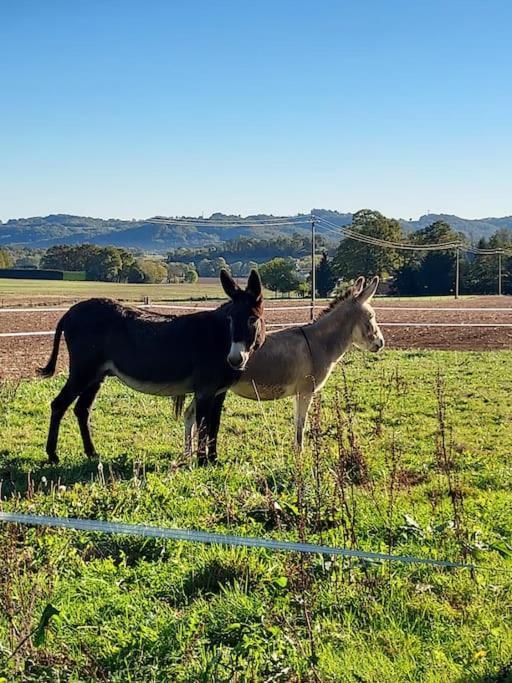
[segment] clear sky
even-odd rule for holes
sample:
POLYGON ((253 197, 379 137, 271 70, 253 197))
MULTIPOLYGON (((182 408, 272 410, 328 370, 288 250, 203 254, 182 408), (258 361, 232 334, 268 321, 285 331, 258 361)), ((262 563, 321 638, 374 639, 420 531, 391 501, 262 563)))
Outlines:
POLYGON ((409 218, 431 211, 474 217, 512 215, 512 50, 511 46, 512 4, 509 0, 311 0, 201 1, 155 0, 20 0, 0 2, 0 219, 57 213, 126 218, 164 215, 270 212, 284 214, 324 207, 348 212, 371 207, 391 216, 409 218))

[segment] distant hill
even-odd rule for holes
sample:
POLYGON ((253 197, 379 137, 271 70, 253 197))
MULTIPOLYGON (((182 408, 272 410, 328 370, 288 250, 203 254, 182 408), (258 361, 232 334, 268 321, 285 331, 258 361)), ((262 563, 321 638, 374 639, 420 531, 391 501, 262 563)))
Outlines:
MULTIPOLYGON (((14 219, 0 224, 0 245, 25 246, 44 248, 57 244, 70 244, 89 243, 139 249, 144 251, 161 252, 182 246, 197 247, 214 244, 243 236, 252 238, 271 239, 280 236, 289 236, 295 233, 309 234, 309 225, 290 225, 284 226, 252 225, 255 221, 270 220, 275 216, 263 214, 243 217, 215 213, 209 219, 189 218, 186 224, 177 222, 170 218, 157 217, 161 222, 151 222, 152 219, 130 221, 114 219, 102 219, 61 214, 55 214, 44 217, 14 219), (230 227, 230 222, 236 222, 236 226, 230 227)), ((447 214, 428 214, 415 221, 400 220, 405 232, 416 231, 437 220, 444 220, 476 242, 480 237, 488 237, 500 228, 512 228, 512 217, 475 219, 470 220, 447 214)), ((322 209, 312 209, 313 213, 323 217, 338 227, 352 223, 352 214, 322 209)), ((318 225, 317 229, 328 241, 336 241, 336 236, 318 225)))
POLYGON ((498 230, 503 228, 512 229, 512 216, 502 217, 501 218, 493 217, 478 219, 465 219, 454 215, 446 214, 429 214, 421 216, 417 221, 409 221, 401 220, 402 228, 407 232, 412 232, 423 228, 433 223, 433 222, 442 220, 449 224, 457 231, 462 232, 469 237, 472 241, 477 242, 481 237, 488 238, 498 230))
POLYGON ((29 246, 36 248, 45 248, 58 244, 69 244, 90 243, 140 249, 146 251, 158 252, 182 246, 197 247, 213 244, 243 236, 264 239, 291 235, 310 231, 307 227, 291 225, 277 227, 265 225, 251 226, 255 221, 268 220, 276 217, 268 215, 248 216, 244 218, 216 213, 208 219, 196 218, 197 225, 192 217, 184 224, 158 216, 158 222, 152 222, 152 219, 127 221, 115 219, 101 219, 59 214, 42 217, 10 220, 0 224, 0 245, 29 246), (236 226, 230 227, 230 222, 236 222, 236 226))
MULTIPOLYGON (((437 221, 444 221, 453 227, 456 231, 461 232, 468 236, 470 240, 476 242, 483 237, 488 238, 498 230, 503 228, 512 229, 512 216, 497 218, 493 217, 478 219, 466 219, 450 214, 427 214, 422 216, 417 220, 410 220, 398 219, 405 233, 414 232, 424 228, 437 221)), ((323 217, 333 223, 340 226, 346 225, 350 223, 352 219, 352 214, 341 214, 334 211, 314 209, 312 212, 323 217)))

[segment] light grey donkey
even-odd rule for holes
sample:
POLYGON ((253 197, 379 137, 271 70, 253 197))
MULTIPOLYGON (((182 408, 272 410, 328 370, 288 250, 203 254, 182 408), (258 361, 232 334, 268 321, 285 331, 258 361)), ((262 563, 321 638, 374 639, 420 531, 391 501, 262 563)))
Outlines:
MULTIPOLYGON (((385 342, 370 303, 377 289, 379 280, 377 275, 365 286, 365 277, 359 277, 351 288, 332 302, 313 323, 283 330, 267 336, 265 344, 251 357, 239 381, 230 387, 232 392, 245 398, 264 401, 295 397, 295 448, 302 449, 306 419, 313 395, 322 389, 336 364, 352 345, 364 350, 375 352, 383 350, 385 342)), ((191 455, 195 423, 195 401, 191 401, 185 412, 185 455, 191 455)), ((180 414, 183 402, 175 399, 176 416, 180 414)))

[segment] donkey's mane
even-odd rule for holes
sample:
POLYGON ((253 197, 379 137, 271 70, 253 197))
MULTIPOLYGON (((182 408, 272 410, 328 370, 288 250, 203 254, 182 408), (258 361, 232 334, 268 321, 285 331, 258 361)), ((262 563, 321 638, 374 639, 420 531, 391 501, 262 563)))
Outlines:
POLYGON ((353 294, 353 287, 349 287, 337 296, 332 300, 328 306, 321 310, 316 319, 319 319, 329 313, 334 309, 344 302, 351 298, 353 294))

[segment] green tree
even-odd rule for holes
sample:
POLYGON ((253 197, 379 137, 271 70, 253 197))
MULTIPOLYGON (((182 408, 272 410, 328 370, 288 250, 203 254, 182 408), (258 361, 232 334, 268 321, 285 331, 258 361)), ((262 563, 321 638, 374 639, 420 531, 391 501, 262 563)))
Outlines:
POLYGON ((12 260, 10 254, 7 250, 3 249, 0 249, 0 268, 11 268, 12 266, 12 260))
MULTIPOLYGON (((372 276, 377 274, 381 276, 388 274, 394 270, 400 262, 400 256, 398 251, 390 248, 371 245, 353 239, 347 238, 342 240, 337 249, 332 262, 332 269, 336 277, 345 280, 351 280, 361 275, 372 276)), ((388 241, 397 242, 402 241, 402 232, 400 224, 397 220, 387 218, 377 211, 363 209, 354 214, 350 229, 361 234, 388 241)))
MULTIPOLYGON (((476 254, 470 256, 470 261, 464 274, 464 279, 467 291, 476 294, 496 294, 498 290, 499 266, 499 258, 498 254, 482 255, 476 254)), ((502 293, 507 294, 512 293, 512 258, 506 252, 512 251, 512 229, 500 229, 487 240, 481 239, 476 246, 481 249, 503 249, 505 253, 501 255, 502 273, 502 293)))
POLYGON ((167 280, 167 268, 164 262, 152 259, 137 259, 137 265, 144 275, 144 283, 151 284, 157 284, 167 280))
POLYGON ((48 249, 42 258, 41 263, 41 268, 45 269, 66 270, 85 270, 85 265, 83 262, 77 269, 75 261, 78 257, 78 248, 65 245, 56 245, 48 249))
MULTIPOLYGON (((454 290, 456 253, 454 247, 446 250, 408 252, 403 261, 402 265, 396 270, 394 287, 397 292, 403 295, 439 295, 448 294, 454 290)), ((461 242, 463 237, 444 221, 438 221, 410 235, 409 241, 413 244, 419 246, 423 244, 444 244, 461 242)), ((465 268, 465 261, 461 260, 461 270, 465 268)))
POLYGON ((188 264, 181 262, 167 262, 168 282, 175 283, 184 282, 186 273, 189 268, 188 264))
POLYGON ((135 263, 128 269, 127 280, 128 283, 136 284, 140 284, 144 282, 144 273, 140 267, 135 263))
POLYGON ((324 250, 320 263, 316 266, 315 273, 315 277, 316 289, 320 297, 326 297, 333 289, 336 283, 337 279, 332 269, 331 263, 328 258, 326 253, 324 250))
POLYGON ((288 292, 296 290, 298 288, 300 281, 295 269, 295 263, 291 260, 283 258, 275 258, 261 265, 259 269, 259 273, 263 284, 272 291, 277 292, 288 292))
POLYGON ((14 266, 21 269, 31 269, 33 270, 38 268, 39 262, 39 257, 26 255, 16 259, 14 266))
POLYGON ((198 275, 195 269, 191 268, 190 268, 186 271, 184 281, 188 283, 196 283, 198 280, 198 275))
POLYGON ((221 269, 225 269, 229 271, 230 269, 227 263, 223 257, 218 257, 211 259, 205 258, 200 260, 197 265, 197 271, 200 277, 217 277, 221 269))
POLYGON ((118 274, 118 280, 122 282, 128 281, 128 275, 131 268, 135 264, 135 259, 133 253, 125 249, 117 248, 121 261, 121 268, 118 274))
POLYGON ((213 277, 215 274, 214 264, 213 266, 213 260, 204 258, 199 261, 197 265, 197 271, 200 277, 213 277))
POLYGON ((134 260, 133 254, 127 250, 114 247, 101 247, 89 244, 80 245, 57 245, 49 248, 41 260, 41 268, 69 271, 85 271, 88 279, 104 281, 126 281, 134 260))
POLYGON ((306 281, 303 281, 298 284, 297 290, 298 294, 303 298, 310 295, 311 288, 310 286, 310 282, 306 281))
POLYGON ((244 265, 242 261, 234 261, 229 264, 230 270, 233 276, 235 277, 239 277, 243 275, 243 265, 244 265))
POLYGON ((122 260, 118 250, 112 247, 100 249, 88 260, 86 267, 86 271, 88 279, 110 282, 116 281, 122 268, 122 260))

